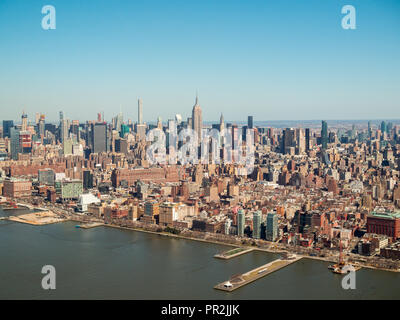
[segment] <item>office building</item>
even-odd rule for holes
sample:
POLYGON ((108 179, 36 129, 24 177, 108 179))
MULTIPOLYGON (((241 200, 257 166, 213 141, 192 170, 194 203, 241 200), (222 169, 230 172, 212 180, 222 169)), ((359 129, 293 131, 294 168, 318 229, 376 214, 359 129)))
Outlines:
POLYGON ((278 237, 278 217, 276 213, 268 213, 267 216, 266 235, 266 240, 271 241, 276 241, 278 237))
POLYGON ((108 144, 108 135, 107 124, 105 123, 92 123, 91 126, 91 139, 92 153, 108 152, 109 151, 108 144))
POLYGON ((10 131, 11 129, 14 125, 13 120, 3 120, 3 138, 7 138, 6 137, 10 138, 10 131))
POLYGON ((192 128, 197 134, 199 145, 201 140, 202 122, 202 110, 199 104, 198 100, 198 96, 196 95, 195 105, 193 106, 192 113, 192 128))
POLYGON ((257 211, 253 213, 253 233, 252 235, 254 239, 260 239, 261 231, 261 212, 259 211, 257 211))
POLYGON ((253 129, 253 116, 248 116, 248 126, 247 124, 248 129, 253 129))
POLYGON ((139 98, 138 101, 138 122, 136 122, 140 125, 143 124, 143 110, 142 99, 139 98))
POLYGON ((322 149, 326 150, 327 149, 328 139, 328 126, 326 121, 322 121, 321 136, 321 141, 322 149))
POLYGON ((20 130, 15 127, 12 127, 10 130, 10 155, 12 160, 18 160, 18 154, 22 152, 22 149, 20 143, 20 130))
POLYGON ((245 236, 244 235, 245 221, 245 214, 243 210, 241 208, 238 212, 237 217, 238 236, 241 237, 245 236))

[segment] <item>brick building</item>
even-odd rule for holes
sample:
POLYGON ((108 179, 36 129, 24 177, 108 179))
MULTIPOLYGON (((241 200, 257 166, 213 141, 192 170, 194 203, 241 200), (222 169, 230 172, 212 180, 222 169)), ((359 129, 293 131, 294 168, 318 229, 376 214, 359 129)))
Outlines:
POLYGON ((392 213, 388 212, 384 213, 371 212, 371 214, 367 216, 367 233, 373 233, 386 235, 395 239, 400 238, 400 213, 392 213))
POLYGON ((5 180, 3 186, 3 195, 7 197, 14 198, 29 197, 31 196, 31 192, 32 182, 30 182, 32 181, 11 179, 12 180, 5 180))

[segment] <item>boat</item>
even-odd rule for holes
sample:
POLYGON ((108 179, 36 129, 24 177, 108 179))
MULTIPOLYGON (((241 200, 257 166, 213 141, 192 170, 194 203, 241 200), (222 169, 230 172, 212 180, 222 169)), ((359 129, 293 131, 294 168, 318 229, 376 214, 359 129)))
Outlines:
POLYGON ((80 225, 76 225, 75 228, 81 228, 81 226, 80 225))
POLYGON ((224 287, 229 288, 233 286, 230 281, 228 281, 224 283, 224 287))

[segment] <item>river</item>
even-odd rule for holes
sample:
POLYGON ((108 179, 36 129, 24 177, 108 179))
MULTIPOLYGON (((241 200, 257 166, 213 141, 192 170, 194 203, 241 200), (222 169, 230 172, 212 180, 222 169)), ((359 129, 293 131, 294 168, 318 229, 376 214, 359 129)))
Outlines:
MULTIPOLYGON (((103 227, 88 229, 75 228, 75 223, 69 222, 43 226, 34 226, 8 221, 0 221, 0 299, 400 299, 400 273, 363 269, 356 273, 356 290, 344 290, 341 286, 342 276, 331 273, 327 268, 328 263, 309 259, 304 259, 230 293, 214 290, 213 286, 228 279, 235 274, 242 273, 276 259, 279 255, 256 251, 228 260, 213 259, 214 254, 229 249, 227 246, 188 240, 172 238, 142 232, 103 227), (43 290, 40 282, 44 276, 41 272, 43 265, 53 265, 56 270, 56 290, 43 290)), ((0 208, 0 216, 13 215, 25 212, 20 210, 4 211, 0 208)))

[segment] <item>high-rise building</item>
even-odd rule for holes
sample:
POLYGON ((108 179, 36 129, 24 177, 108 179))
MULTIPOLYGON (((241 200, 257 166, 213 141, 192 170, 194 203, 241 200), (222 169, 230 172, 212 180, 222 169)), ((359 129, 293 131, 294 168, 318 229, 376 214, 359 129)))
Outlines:
POLYGON ((39 136, 42 140, 44 138, 45 132, 45 115, 43 114, 39 116, 38 124, 37 124, 38 126, 38 130, 39 136))
POLYGON ((311 139, 310 132, 310 128, 306 128, 305 131, 305 148, 307 153, 310 149, 310 137, 311 139))
POLYGON ((13 128, 10 128, 10 147, 11 159, 16 160, 18 160, 18 154, 22 152, 22 150, 20 142, 20 130, 15 127, 11 127, 13 128))
POLYGON ((143 124, 143 112, 142 99, 139 98, 138 101, 138 124, 143 124))
POLYGON ((202 122, 202 111, 200 106, 198 102, 198 96, 196 95, 195 105, 193 106, 192 115, 192 129, 197 133, 199 144, 201 140, 202 122))
POLYGON ((3 120, 3 135, 4 139, 6 137, 10 138, 10 130, 14 125, 13 120, 3 120))
POLYGON ((115 125, 114 129, 119 133, 121 132, 121 128, 123 124, 123 113, 121 112, 115 117, 114 121, 114 125, 115 125))
POLYGON ((267 218, 266 235, 266 239, 269 241, 276 241, 278 237, 278 217, 276 213, 268 213, 267 218))
POLYGON ((135 130, 139 140, 145 140, 146 138, 146 129, 147 129, 145 124, 137 124, 135 130))
POLYGON ((62 119, 60 123, 60 142, 63 143, 64 143, 65 140, 69 138, 69 121, 66 119, 62 119))
POLYGON ((93 187, 93 175, 91 171, 89 170, 84 170, 83 173, 83 187, 85 190, 94 188, 93 187))
POLYGON ((259 211, 257 211, 253 213, 253 238, 256 239, 260 239, 261 231, 261 212, 259 211))
POLYGON ((327 149, 328 139, 328 126, 326 121, 322 121, 321 136, 321 141, 322 149, 326 150, 327 149))
POLYGON ((219 131, 221 132, 225 129, 224 120, 224 119, 222 112, 220 118, 219 131))
POLYGON ((381 131, 382 133, 387 132, 387 125, 385 121, 382 121, 381 124, 381 131))
POLYGON ((248 129, 253 129, 253 116, 248 116, 248 129))
POLYGON ((24 111, 21 118, 22 122, 21 131, 27 131, 28 127, 28 120, 27 113, 26 115, 24 111))
POLYGON ((79 142, 80 140, 80 133, 79 120, 72 120, 72 122, 70 128, 71 134, 74 136, 74 140, 75 142, 79 142))
POLYGON ((294 148, 296 144, 295 135, 295 130, 291 128, 287 128, 283 130, 283 131, 281 143, 281 153, 285 154, 290 153, 290 148, 294 148))
POLYGON ((40 184, 42 184, 50 186, 54 186, 55 180, 55 173, 52 169, 46 168, 48 169, 39 169, 38 172, 38 179, 40 184))
POLYGON ((245 214, 243 210, 241 208, 238 212, 237 217, 237 225, 238 235, 239 237, 243 237, 244 236, 245 220, 245 214))
POLYGON ((91 126, 91 136, 92 144, 91 142, 92 149, 92 153, 108 152, 109 151, 108 144, 108 135, 107 124, 105 123, 92 123, 91 126))
POLYGON ((306 143, 305 138, 304 129, 300 128, 297 128, 296 131, 297 142, 297 146, 298 154, 301 154, 305 152, 306 150, 306 143))
POLYGON ((368 121, 368 135, 370 139, 372 136, 372 130, 371 121, 368 121))

